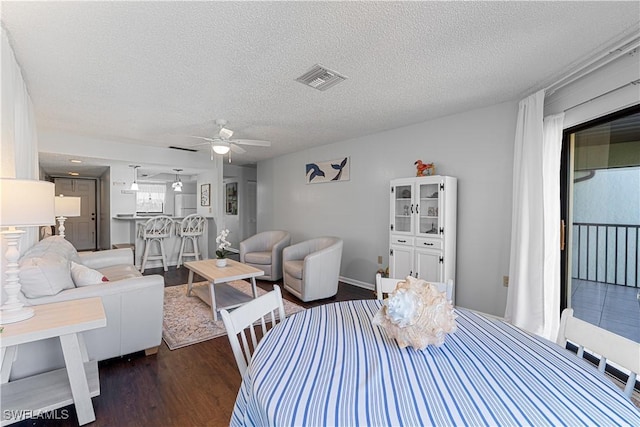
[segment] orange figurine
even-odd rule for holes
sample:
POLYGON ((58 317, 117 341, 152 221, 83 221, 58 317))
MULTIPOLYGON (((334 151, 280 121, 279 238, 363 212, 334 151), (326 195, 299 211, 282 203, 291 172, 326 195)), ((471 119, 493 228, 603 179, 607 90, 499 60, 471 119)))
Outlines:
POLYGON ((416 176, 420 177, 421 176, 427 176, 432 175, 433 171, 431 170, 435 167, 433 163, 424 164, 420 159, 413 163, 415 164, 417 169, 416 176))

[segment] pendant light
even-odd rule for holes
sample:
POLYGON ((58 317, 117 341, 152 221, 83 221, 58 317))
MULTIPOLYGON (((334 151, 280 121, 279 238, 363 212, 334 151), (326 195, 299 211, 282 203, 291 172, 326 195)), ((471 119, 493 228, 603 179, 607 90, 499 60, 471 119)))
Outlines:
POLYGON ((175 193, 176 192, 182 192, 182 189, 183 183, 181 182, 179 174, 183 169, 174 169, 172 170, 176 171, 176 178, 175 182, 172 183, 172 187, 175 193))
POLYGON ((130 187, 130 190, 134 191, 138 191, 139 189, 137 181, 137 168, 141 167, 138 165, 129 165, 133 170, 134 174, 134 178, 132 183, 130 187))

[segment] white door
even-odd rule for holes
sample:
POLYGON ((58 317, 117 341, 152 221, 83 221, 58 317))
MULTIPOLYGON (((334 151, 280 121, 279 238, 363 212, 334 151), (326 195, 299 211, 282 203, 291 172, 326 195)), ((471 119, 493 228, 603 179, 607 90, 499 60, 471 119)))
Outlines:
POLYGON ((413 268, 414 248, 408 246, 392 245, 389 259, 390 269, 390 277, 392 278, 403 279, 414 273, 413 268))
POLYGON ((433 251, 416 249, 415 253, 416 263, 416 272, 418 273, 418 277, 429 282, 441 282, 442 274, 442 263, 439 262, 442 255, 441 251, 433 251))
POLYGON ((65 196, 81 198, 81 216, 67 218, 65 222, 65 237, 78 251, 87 250, 96 250, 96 235, 97 231, 96 210, 96 180, 80 179, 54 178, 56 195, 62 194, 65 196))

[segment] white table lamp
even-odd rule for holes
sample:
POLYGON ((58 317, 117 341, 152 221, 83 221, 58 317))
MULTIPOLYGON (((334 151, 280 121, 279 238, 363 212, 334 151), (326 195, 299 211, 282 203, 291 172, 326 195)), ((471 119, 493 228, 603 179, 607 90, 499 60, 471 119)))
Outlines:
POLYGON ((65 228, 64 223, 67 217, 76 217, 81 215, 81 197, 66 197, 62 195, 55 197, 55 215, 59 225, 59 235, 65 238, 65 228))
POLYGON ((49 225, 54 224, 54 203, 55 187, 53 183, 42 181, 4 178, 0 178, 0 226, 9 228, 1 232, 7 243, 7 249, 5 255, 7 261, 6 268, 6 279, 3 286, 7 299, 0 308, 0 324, 12 323, 27 319, 33 316, 33 310, 23 305, 18 299, 20 289, 18 261, 20 255, 19 242, 25 231, 16 229, 16 227, 23 227, 49 225))

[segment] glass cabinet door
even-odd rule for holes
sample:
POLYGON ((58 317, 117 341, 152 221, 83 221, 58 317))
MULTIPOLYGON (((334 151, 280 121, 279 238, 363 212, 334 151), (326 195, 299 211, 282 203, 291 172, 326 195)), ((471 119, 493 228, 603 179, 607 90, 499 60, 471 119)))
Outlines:
POLYGON ((416 204, 417 208, 418 224, 418 228, 417 233, 423 235, 433 237, 439 236, 440 223, 439 200, 439 182, 433 182, 431 183, 419 183, 417 191, 419 199, 416 204))
POLYGON ((415 211, 413 200, 413 188, 412 184, 407 184, 405 185, 396 185, 393 189, 393 196, 394 202, 391 207, 392 208, 391 217, 393 222, 392 227, 392 232, 400 232, 413 233, 413 214, 415 211))

